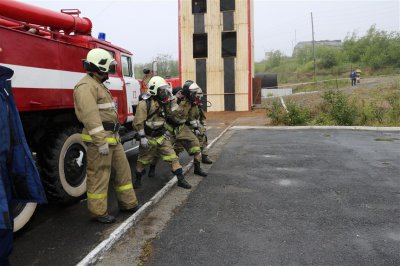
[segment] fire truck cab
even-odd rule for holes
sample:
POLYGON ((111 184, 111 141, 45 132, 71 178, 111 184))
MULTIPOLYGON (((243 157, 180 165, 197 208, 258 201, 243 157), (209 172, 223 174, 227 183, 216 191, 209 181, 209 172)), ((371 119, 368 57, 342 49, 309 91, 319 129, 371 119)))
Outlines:
MULTIPOLYGON (((79 17, 80 10, 62 10, 60 13, 15 1, 0 1, 0 63, 14 70, 12 81, 13 92, 30 148, 36 159, 41 178, 49 200, 64 204, 70 204, 80 199, 86 193, 86 148, 80 137, 82 126, 77 119, 74 112, 73 91, 74 86, 85 74, 82 62, 91 48, 102 48, 110 52, 117 61, 117 66, 115 72, 109 74, 109 79, 104 83, 110 90, 118 109, 119 119, 120 124, 124 126, 122 130, 122 142, 133 138, 131 123, 140 92, 140 85, 134 76, 132 61, 132 53, 101 38, 95 38, 91 36, 92 22, 87 18, 79 17)), ((15 231, 22 227, 30 218, 35 208, 35 204, 15 206, 15 231)))

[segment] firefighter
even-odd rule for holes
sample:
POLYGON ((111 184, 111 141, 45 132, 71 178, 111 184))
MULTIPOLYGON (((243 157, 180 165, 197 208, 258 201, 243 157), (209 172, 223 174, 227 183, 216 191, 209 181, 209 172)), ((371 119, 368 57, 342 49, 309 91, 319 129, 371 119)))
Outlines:
POLYGON ((74 90, 74 97, 75 113, 84 126, 81 137, 87 144, 87 194, 88 208, 91 215, 95 220, 101 223, 114 223, 116 218, 108 214, 107 205, 107 195, 109 182, 110 178, 111 168, 115 168, 115 177, 113 180, 113 184, 121 211, 135 212, 139 206, 133 187, 132 182, 131 170, 122 145, 120 142, 118 131, 120 126, 118 122, 118 113, 111 94, 107 87, 102 83, 108 79, 108 73, 115 69, 116 63, 110 52, 100 48, 96 48, 89 51, 86 58, 83 62, 87 75, 78 82, 74 90))
MULTIPOLYGON (((148 173, 148 177, 150 178, 155 177, 155 171, 157 163, 159 158, 156 156, 150 164, 148 173)), ((172 91, 171 91, 174 97, 175 95, 178 91, 182 90, 182 87, 178 86, 175 86, 172 91)), ((179 103, 181 98, 177 98, 177 102, 175 103, 179 103)), ((175 151, 177 150, 174 147, 175 151)), ((171 141, 172 143, 175 141, 171 141)), ((140 97, 139 98, 140 100, 140 97)))
POLYGON ((165 126, 165 118, 168 106, 172 96, 169 90, 170 89, 168 83, 161 77, 155 76, 150 79, 148 86, 148 90, 149 94, 147 98, 139 102, 133 122, 133 127, 139 132, 140 142, 139 154, 136 167, 136 172, 135 187, 141 187, 141 179, 145 172, 145 167, 152 162, 157 156, 171 165, 172 172, 177 176, 179 186, 186 189, 190 189, 191 185, 185 180, 182 167, 179 162, 179 159, 174 150, 169 136, 167 136, 165 126))
POLYGON ((16 106, 12 94, 10 84, 7 80, 13 76, 14 71, 6 67, 0 66, 0 134, 1 138, 0 147, 0 242, 0 265, 10 265, 9 258, 12 250, 13 240, 13 216, 12 205, 19 202, 23 203, 30 202, 45 203, 46 199, 42 185, 30 151, 26 141, 24 133, 16 106))
MULTIPOLYGON (((179 103, 177 108, 171 108, 171 111, 168 113, 166 127, 169 132, 175 137, 174 147, 177 154, 181 152, 185 149, 188 153, 194 157, 193 163, 194 165, 194 174, 206 177, 207 173, 202 170, 201 165, 201 150, 199 141, 195 134, 191 130, 186 123, 189 117, 189 112, 193 104, 196 99, 198 90, 198 85, 192 81, 188 80, 184 84, 181 91, 181 97, 177 97, 177 101, 179 103)), ((179 91, 179 88, 174 91, 179 91)))
POLYGON ((203 95, 202 89, 198 86, 197 96, 193 103, 191 108, 189 112, 189 117, 187 123, 193 132, 197 137, 199 141, 201 149, 202 159, 202 163, 209 164, 214 163, 209 159, 207 145, 208 147, 208 139, 206 133, 207 126, 206 122, 206 118, 202 108, 201 99, 203 95))

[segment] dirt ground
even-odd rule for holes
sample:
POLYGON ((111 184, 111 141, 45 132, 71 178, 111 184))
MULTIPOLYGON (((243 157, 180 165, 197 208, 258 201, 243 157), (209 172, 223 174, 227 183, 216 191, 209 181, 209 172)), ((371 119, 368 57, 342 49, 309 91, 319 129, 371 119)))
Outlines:
POLYGON ((233 125, 248 126, 263 126, 268 124, 269 120, 266 115, 265 109, 254 109, 253 111, 249 111, 235 112, 231 111, 219 112, 207 112, 206 115, 207 119, 207 123, 211 126, 215 126, 215 124, 220 124, 222 121, 226 125, 235 124, 233 125))

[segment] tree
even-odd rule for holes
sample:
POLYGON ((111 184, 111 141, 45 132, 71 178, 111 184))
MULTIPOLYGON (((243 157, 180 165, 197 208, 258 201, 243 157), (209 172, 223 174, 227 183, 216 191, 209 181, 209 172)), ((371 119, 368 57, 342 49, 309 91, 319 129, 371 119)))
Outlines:
POLYGON ((178 62, 175 60, 173 60, 171 55, 165 54, 159 54, 152 60, 157 62, 158 75, 160 76, 167 77, 174 77, 178 76, 178 62))
POLYGON ((399 57, 400 59, 400 34, 397 32, 389 32, 378 30, 375 25, 371 26, 366 35, 360 38, 354 33, 346 38, 343 45, 345 53, 351 63, 361 63, 374 69, 377 69, 389 66, 398 67, 400 66, 399 57))
POLYGON ((340 48, 334 47, 322 46, 318 46, 317 49, 317 58, 319 59, 319 63, 320 67, 327 69, 329 69, 337 65, 339 60, 340 48))
POLYGON ((280 65, 281 61, 284 57, 284 54, 279 50, 273 50, 268 54, 270 55, 266 62, 267 66, 268 67, 272 68, 277 67, 280 65))
POLYGON ((155 60, 157 63, 157 67, 158 75, 164 77, 176 77, 179 75, 178 68, 178 61, 173 59, 171 55, 167 54, 158 54, 157 56, 153 58, 152 62, 144 63, 140 63, 135 65, 135 76, 138 78, 142 78, 144 74, 143 73, 143 69, 146 68, 152 69, 152 65, 155 60))

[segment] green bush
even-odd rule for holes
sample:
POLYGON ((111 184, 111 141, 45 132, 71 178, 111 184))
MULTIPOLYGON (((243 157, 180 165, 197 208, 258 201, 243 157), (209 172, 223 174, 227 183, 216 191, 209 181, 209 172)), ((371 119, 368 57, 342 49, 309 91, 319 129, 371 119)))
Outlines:
POLYGON ((328 69, 332 68, 338 64, 340 51, 339 48, 333 47, 320 46, 317 50, 318 66, 324 68, 324 69, 328 69))
POLYGON ((273 100, 271 104, 267 106, 267 116, 270 117, 273 125, 284 125, 288 124, 288 120, 289 118, 286 111, 278 100, 273 100))
POLYGON ((284 55, 281 51, 277 50, 274 50, 270 52, 270 56, 268 60, 266 62, 266 67, 272 68, 277 67, 279 67, 282 60, 285 56, 284 55))
POLYGON ((305 125, 309 121, 311 117, 310 112, 307 108, 301 106, 292 101, 288 101, 286 104, 288 110, 288 114, 287 125, 293 126, 298 125, 305 125))
POLYGON ((322 96, 323 102, 321 108, 324 113, 333 121, 334 121, 336 125, 340 125, 349 126, 354 125, 357 118, 357 107, 355 101, 351 101, 349 97, 341 91, 337 90, 329 90, 324 92, 322 96))
POLYGON ((400 91, 396 91, 387 96, 386 99, 390 106, 389 113, 388 111, 389 121, 390 123, 396 125, 400 123, 400 91))
POLYGON ((279 100, 274 100, 267 108, 267 114, 271 119, 273 125, 290 125, 288 126, 305 125, 309 121, 311 117, 310 112, 307 108, 303 107, 296 103, 292 101, 288 101, 286 104, 288 112, 286 111, 279 100))
POLYGON ((359 120, 358 124, 361 125, 372 125, 379 124, 379 125, 384 123, 385 116, 388 110, 384 107, 382 102, 376 103, 378 102, 371 102, 367 104, 364 101, 360 107, 359 117, 358 120, 359 120))

